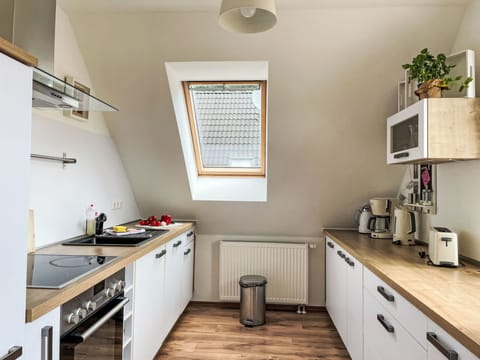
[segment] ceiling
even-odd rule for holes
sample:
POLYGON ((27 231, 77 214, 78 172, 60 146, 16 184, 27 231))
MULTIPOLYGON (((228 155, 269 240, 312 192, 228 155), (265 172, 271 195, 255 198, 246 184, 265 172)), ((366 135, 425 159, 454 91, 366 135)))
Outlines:
MULTIPOLYGON (((219 0, 84 0, 80 1, 76 0, 59 0, 59 4, 69 13, 102 12, 173 12, 182 11, 189 12, 218 11, 221 1, 219 0)), ((464 5, 470 2, 470 0, 276 0, 277 10, 287 9, 291 10, 300 9, 322 8, 333 7, 349 7, 353 8, 364 7, 383 7, 406 6, 425 6, 432 5, 437 6, 460 5, 464 5)))

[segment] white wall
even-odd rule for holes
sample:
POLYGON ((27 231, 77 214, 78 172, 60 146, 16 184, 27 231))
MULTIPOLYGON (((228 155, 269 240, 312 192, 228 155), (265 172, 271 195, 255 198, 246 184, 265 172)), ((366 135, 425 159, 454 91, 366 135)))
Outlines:
MULTIPOLYGON (((31 159, 30 208, 35 210, 35 232, 36 248, 71 237, 85 233, 85 217, 88 204, 94 203, 97 209, 106 213, 108 218, 107 225, 112 225, 140 218, 138 208, 116 147, 108 131, 101 113, 90 112, 89 122, 83 122, 64 116, 62 111, 47 111, 34 109, 32 125, 32 153, 59 156, 65 151, 68 157, 75 157, 79 163, 62 168, 62 163, 31 159), (111 210, 112 200, 123 200, 123 209, 111 210)), ((57 31, 55 74, 59 77, 71 74, 87 86, 92 84, 67 15, 57 7, 57 31)))
MULTIPOLYGON (((437 198, 438 204, 437 215, 422 215, 422 240, 428 241, 428 231, 431 226, 444 226, 458 233, 459 239, 459 252, 466 256, 480 261, 480 189, 478 185, 480 180, 480 161, 457 162, 437 165, 437 198)), ((466 11, 451 52, 452 53, 469 48, 476 52, 476 93, 480 95, 480 0, 474 0, 469 5, 466 11)))

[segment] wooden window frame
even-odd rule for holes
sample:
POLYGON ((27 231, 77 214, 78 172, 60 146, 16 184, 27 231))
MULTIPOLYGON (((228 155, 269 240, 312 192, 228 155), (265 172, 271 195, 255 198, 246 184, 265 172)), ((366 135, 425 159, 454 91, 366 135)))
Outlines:
POLYGON ((182 84, 186 105, 187 114, 188 118, 194 151, 198 176, 238 176, 261 177, 265 177, 266 159, 266 106, 267 80, 248 81, 183 81, 182 84), (197 123, 193 106, 192 96, 189 89, 189 85, 213 85, 215 84, 259 84, 261 88, 261 132, 260 136, 261 140, 261 147, 260 151, 261 155, 260 164, 260 168, 238 168, 234 167, 222 168, 205 168, 202 161, 197 123))

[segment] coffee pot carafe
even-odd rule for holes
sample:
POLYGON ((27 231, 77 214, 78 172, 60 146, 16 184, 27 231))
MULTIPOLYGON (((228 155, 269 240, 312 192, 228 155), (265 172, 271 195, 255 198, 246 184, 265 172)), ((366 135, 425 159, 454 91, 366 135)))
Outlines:
POLYGON ((372 213, 373 217, 369 219, 368 227, 370 231, 370 236, 373 238, 392 238, 393 235, 392 230, 393 211, 396 200, 393 198, 374 198, 369 200, 372 213))

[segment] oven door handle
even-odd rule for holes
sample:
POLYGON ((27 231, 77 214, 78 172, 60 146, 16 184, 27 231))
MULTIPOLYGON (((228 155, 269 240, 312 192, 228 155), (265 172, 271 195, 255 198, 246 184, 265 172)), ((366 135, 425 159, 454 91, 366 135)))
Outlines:
POLYGON ((122 301, 119 303, 109 311, 102 317, 93 325, 82 333, 80 334, 75 334, 75 336, 81 338, 82 342, 86 340, 96 331, 108 321, 118 312, 129 302, 129 298, 120 298, 118 299, 122 301))

